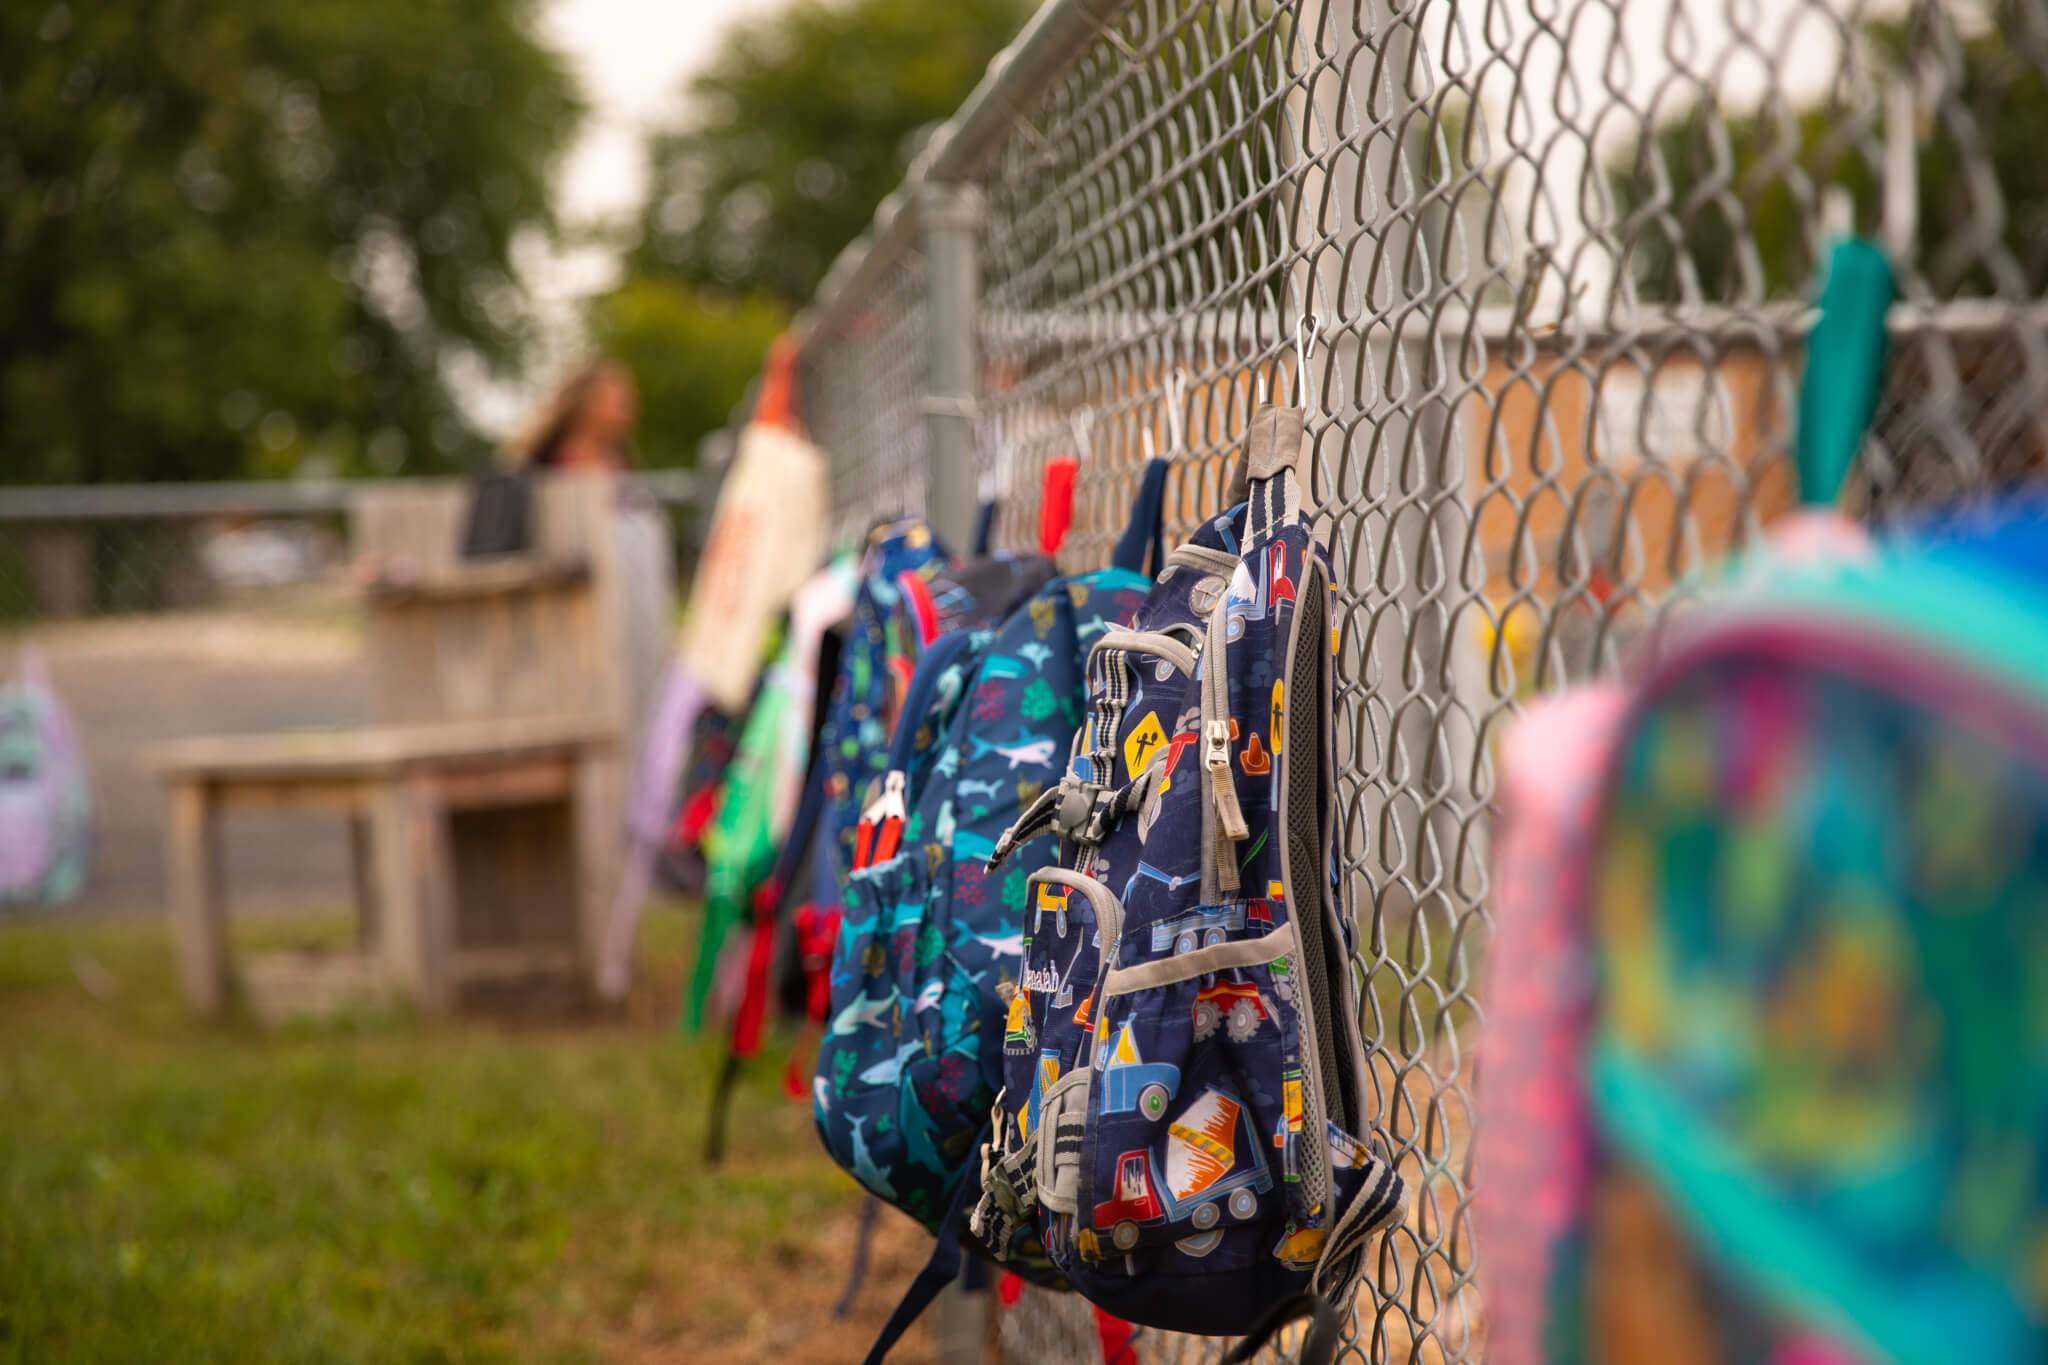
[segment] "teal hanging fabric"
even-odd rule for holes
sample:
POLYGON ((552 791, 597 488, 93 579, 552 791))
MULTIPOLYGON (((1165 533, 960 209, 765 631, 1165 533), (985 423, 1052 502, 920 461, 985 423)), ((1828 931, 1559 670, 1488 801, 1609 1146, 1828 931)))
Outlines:
POLYGON ((1808 505, 1827 506, 1834 502, 1873 419, 1883 387, 1888 346, 1885 318, 1897 292, 1890 264, 1882 249, 1868 240, 1852 239, 1839 242, 1831 252, 1817 321, 1807 340, 1806 364, 1801 387, 1796 454, 1801 499, 1808 505))

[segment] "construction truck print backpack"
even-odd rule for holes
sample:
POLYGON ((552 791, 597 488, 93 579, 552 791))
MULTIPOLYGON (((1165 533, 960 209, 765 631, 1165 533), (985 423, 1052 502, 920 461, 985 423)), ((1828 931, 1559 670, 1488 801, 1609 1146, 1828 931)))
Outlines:
POLYGON ((973 1227, 993 1247, 1009 1245, 1015 1226, 1029 1225, 1072 1285, 1115 1317, 1176 1332, 1245 1335, 1293 1305, 1341 1306, 1356 1287, 1369 1235, 1402 1215, 1402 1181, 1368 1141, 1366 1061, 1348 964, 1349 923, 1332 856, 1335 804, 1330 767, 1331 626, 1329 569, 1300 505, 1301 412, 1266 408, 1255 417, 1248 438, 1249 502, 1208 524, 1173 554, 1131 626, 1096 638, 1088 659, 1089 703, 1066 773, 997 844, 997 864, 1027 854, 1031 840, 1056 831, 1061 858, 1039 860, 1027 880, 1020 984, 1006 1019, 1002 1076, 973 1227))

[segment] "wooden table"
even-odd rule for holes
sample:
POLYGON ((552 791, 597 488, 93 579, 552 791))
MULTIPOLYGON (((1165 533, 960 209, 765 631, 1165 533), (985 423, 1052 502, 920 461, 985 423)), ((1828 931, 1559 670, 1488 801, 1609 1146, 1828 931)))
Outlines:
POLYGON ((145 756, 145 766, 171 788, 167 857, 173 926, 183 987, 193 1008, 210 1014, 224 1005, 232 975, 219 849, 224 815, 232 811, 307 811, 341 815, 352 827, 361 951, 332 963, 335 982, 381 981, 428 1013, 446 1012, 466 985, 551 974, 586 983, 598 940, 616 831, 609 827, 617 804, 607 787, 616 764, 617 725, 603 716, 564 716, 384 726, 356 730, 197 738, 159 745, 145 756))

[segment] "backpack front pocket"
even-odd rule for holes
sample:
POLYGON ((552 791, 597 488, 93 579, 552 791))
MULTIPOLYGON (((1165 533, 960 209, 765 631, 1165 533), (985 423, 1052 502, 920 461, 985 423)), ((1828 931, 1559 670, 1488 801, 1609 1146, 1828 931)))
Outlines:
POLYGON ((1319 1154, 1302 1136, 1320 1130, 1320 1116, 1304 1081, 1293 928, 1285 924, 1264 937, 1222 943, 1112 971, 1106 979, 1093 1054, 1089 1149, 1085 1154, 1075 1245, 1099 1274, 1202 1273, 1257 1262, 1273 1253, 1271 1232, 1307 1208, 1305 1169, 1319 1154), (1247 1224, 1262 1230, 1230 1235, 1247 1224))
POLYGON ((1122 908, 1100 883, 1063 869, 1049 868, 1033 874, 1028 883, 1019 989, 1010 1004, 1004 1047, 1004 1088, 1020 1139, 1027 1140, 1037 1131, 1048 1093, 1064 1077, 1089 1064, 1098 983, 1107 964, 1114 960, 1122 908))

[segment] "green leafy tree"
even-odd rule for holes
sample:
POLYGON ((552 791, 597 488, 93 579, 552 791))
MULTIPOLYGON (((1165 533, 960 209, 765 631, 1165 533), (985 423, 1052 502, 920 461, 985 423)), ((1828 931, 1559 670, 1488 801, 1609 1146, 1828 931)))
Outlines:
POLYGON ((444 468, 477 445, 449 391, 450 369, 505 373, 520 360, 527 312, 510 263, 516 237, 552 231, 547 174, 581 110, 565 67, 531 35, 534 0, 112 0, 97 4, 30 1, 0 7, 0 480, 163 480, 286 471, 308 453, 326 454, 342 471, 444 468))
POLYGON ((651 188, 627 262, 627 282, 593 307, 593 334, 635 371, 643 397, 642 452, 651 464, 692 464, 702 436, 728 423, 774 336, 808 298, 840 249, 868 226, 877 202, 900 183, 923 134, 953 112, 1034 8, 1029 0, 799 0, 784 9, 732 29, 710 66, 687 85, 687 114, 678 127, 650 139, 651 188))
POLYGON ((991 58, 1019 31, 1034 6, 1026 0, 799 0, 783 11, 732 29, 719 56, 690 83, 688 124, 652 141, 652 186, 632 264, 638 273, 669 276, 730 295, 764 291, 794 308, 805 302, 839 250, 867 226, 877 202, 900 182, 923 133, 953 112, 979 80, 991 58))

